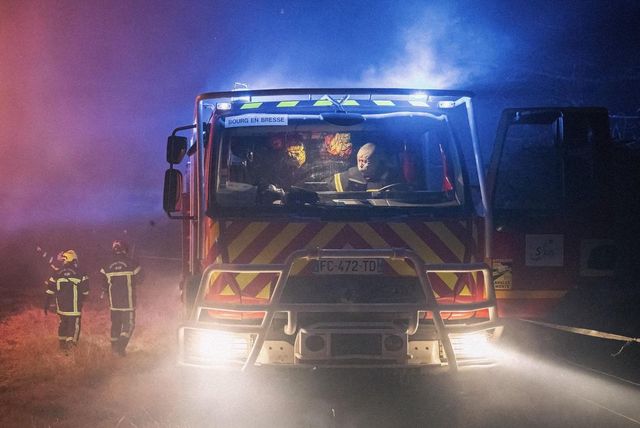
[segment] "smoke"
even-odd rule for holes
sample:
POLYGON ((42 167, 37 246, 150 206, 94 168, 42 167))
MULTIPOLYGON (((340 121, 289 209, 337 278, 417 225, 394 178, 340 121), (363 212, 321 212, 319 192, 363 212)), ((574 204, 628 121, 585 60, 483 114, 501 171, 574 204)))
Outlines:
MULTIPOLYGON (((148 171, 155 165, 163 167, 161 149, 153 152, 149 144, 144 144, 146 125, 155 120, 154 112, 143 111, 142 97, 146 81, 135 77, 148 75, 140 65, 138 52, 153 53, 122 16, 128 16, 130 11, 87 4, 80 7, 66 2, 33 4, 26 8, 9 4, 0 5, 0 50, 4 53, 0 65, 0 124, 0 175, 3 185, 0 190, 3 212, 0 233, 11 232, 22 228, 57 223, 106 223, 137 215, 160 212, 162 169, 148 171)), ((162 133, 149 142, 162 142, 162 133)))
MULTIPOLYGON (((0 231, 58 219, 91 222, 97 218, 159 213, 164 160, 161 145, 172 128, 191 121, 193 98, 200 92, 232 89, 234 81, 245 82, 252 88, 337 87, 413 87, 479 90, 483 84, 494 91, 518 80, 526 92, 541 79, 572 81, 576 51, 591 59, 591 48, 596 49, 594 62, 609 67, 617 61, 600 61, 603 52, 612 53, 620 34, 631 34, 636 24, 632 17, 637 8, 630 5, 613 17, 628 16, 622 28, 614 33, 594 33, 586 44, 580 30, 585 21, 600 26, 599 19, 605 9, 577 8, 572 4, 559 11, 534 2, 516 7, 506 4, 482 5, 466 0, 435 3, 413 0, 402 2, 317 2, 295 2, 275 6, 270 2, 244 2, 238 1, 200 2, 200 7, 178 8, 169 0, 132 2, 41 2, 30 0, 25 3, 0 2, 0 128, 0 177, 3 183, 0 194, 4 216, 0 231), (376 13, 361 13, 364 6, 376 13)), ((636 61, 634 38, 626 36, 627 67, 633 78, 636 61)), ((625 90, 623 95, 637 106, 637 90, 625 90)), ((590 88, 575 84, 578 92, 591 94, 590 88)))
POLYGON ((471 85, 473 81, 487 76, 503 58, 510 44, 507 38, 491 28, 483 27, 481 23, 468 21, 451 8, 437 8, 433 7, 424 11, 420 19, 401 33, 402 46, 388 64, 372 65, 363 73, 361 81, 368 86, 409 87, 441 89, 456 89, 471 85))
POLYGON ((316 51, 310 49, 309 58, 291 55, 268 58, 269 64, 258 64, 241 73, 240 81, 247 82, 252 89, 292 87, 407 87, 438 89, 466 89, 481 80, 489 78, 496 69, 506 65, 508 56, 513 46, 512 39, 489 23, 466 16, 460 10, 459 6, 446 5, 424 7, 405 19, 402 26, 386 28, 384 34, 372 34, 372 43, 379 43, 379 55, 364 59, 359 57, 342 64, 333 64, 330 51, 325 53, 325 60, 333 66, 319 73, 317 68, 306 65, 305 62, 315 62, 316 51))

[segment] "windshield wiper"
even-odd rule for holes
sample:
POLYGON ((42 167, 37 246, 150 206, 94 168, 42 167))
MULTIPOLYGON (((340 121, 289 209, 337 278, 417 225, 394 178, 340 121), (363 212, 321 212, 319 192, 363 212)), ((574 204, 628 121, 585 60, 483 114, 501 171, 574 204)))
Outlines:
POLYGON ((284 205, 294 205, 298 206, 303 205, 317 205, 319 201, 319 197, 317 192, 309 190, 296 186, 292 186, 289 191, 285 192, 282 201, 284 205))

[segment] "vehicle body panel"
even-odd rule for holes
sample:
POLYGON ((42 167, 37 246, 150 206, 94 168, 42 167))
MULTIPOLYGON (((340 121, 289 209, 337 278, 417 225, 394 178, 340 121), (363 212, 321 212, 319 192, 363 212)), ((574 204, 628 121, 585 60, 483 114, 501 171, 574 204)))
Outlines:
POLYGON ((255 364, 381 366, 421 366, 458 368, 466 357, 458 342, 469 333, 498 337, 500 331, 489 269, 484 263, 490 252, 491 215, 486 200, 483 173, 478 174, 482 202, 474 204, 459 140, 472 146, 476 165, 482 165, 469 92, 383 89, 303 89, 299 90, 266 90, 203 94, 196 99, 195 137, 189 152, 194 162, 189 172, 189 261, 184 283, 189 320, 180 331, 181 363, 189 365, 221 366, 238 364, 244 369, 255 364), (347 190, 333 184, 336 175, 344 173, 371 141, 376 141, 393 188, 382 184, 374 188, 347 190), (235 357, 218 364, 211 356, 224 347, 235 357), (300 174, 288 173, 290 167, 303 167, 300 174), (463 124, 461 133, 453 130, 454 121, 463 124), (209 344, 200 348, 201 336, 209 344))
POLYGON ((540 318, 548 315, 569 290, 612 281, 615 268, 615 246, 613 241, 614 209, 612 186, 613 170, 606 108, 587 107, 577 108, 541 107, 504 110, 499 126, 488 176, 488 180, 495 222, 493 265, 500 314, 507 317, 540 318))

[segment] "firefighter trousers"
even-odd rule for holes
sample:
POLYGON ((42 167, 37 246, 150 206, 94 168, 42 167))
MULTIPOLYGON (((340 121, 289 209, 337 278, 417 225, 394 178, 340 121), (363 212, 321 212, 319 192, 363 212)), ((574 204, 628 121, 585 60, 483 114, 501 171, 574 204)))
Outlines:
POLYGON ((61 348, 64 349, 68 348, 72 344, 77 344, 79 338, 81 326, 81 316, 65 315, 59 314, 60 320, 58 330, 58 338, 61 348))
POLYGON ((128 311, 111 310, 111 344, 113 349, 122 352, 127 346, 133 332, 135 325, 135 311, 132 310, 128 311))

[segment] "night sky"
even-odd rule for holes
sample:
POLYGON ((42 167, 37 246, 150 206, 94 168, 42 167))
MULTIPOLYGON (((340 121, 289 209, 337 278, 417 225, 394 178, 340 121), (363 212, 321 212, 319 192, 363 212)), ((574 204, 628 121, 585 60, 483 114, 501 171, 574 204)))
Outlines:
POLYGON ((344 87, 416 87, 472 90, 479 95, 476 108, 484 151, 489 152, 500 109, 509 106, 540 105, 602 105, 617 113, 634 113, 640 106, 640 2, 635 0, 599 1, 344 1, 217 0, 213 1, 73 1, 3 0, 0 4, 0 194, 3 216, 0 232, 61 223, 96 224, 119 220, 162 217, 161 198, 166 138, 174 127, 192 122, 194 96, 201 92, 232 89, 234 82, 245 82, 252 88, 333 86, 344 87))

